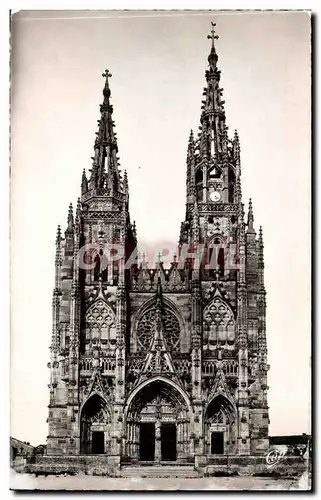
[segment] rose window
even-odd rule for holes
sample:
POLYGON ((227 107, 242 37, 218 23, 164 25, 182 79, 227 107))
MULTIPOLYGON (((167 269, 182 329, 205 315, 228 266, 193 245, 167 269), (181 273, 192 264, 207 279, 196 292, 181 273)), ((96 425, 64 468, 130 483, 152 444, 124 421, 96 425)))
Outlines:
MULTIPOLYGON (((163 322, 163 332, 166 345, 169 350, 177 350, 179 346, 180 326, 178 319, 172 311, 165 307, 165 314, 162 318, 163 322)), ((146 312, 141 318, 138 323, 137 330, 138 347, 141 349, 146 350, 150 347, 153 336, 153 330, 155 323, 155 310, 153 309, 146 312)))

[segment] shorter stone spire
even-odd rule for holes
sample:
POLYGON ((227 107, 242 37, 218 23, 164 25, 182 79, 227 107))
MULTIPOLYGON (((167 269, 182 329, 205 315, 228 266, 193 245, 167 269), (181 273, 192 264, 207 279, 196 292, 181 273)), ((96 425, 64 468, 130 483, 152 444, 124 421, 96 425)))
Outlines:
POLYGON ((59 224, 57 228, 56 242, 56 246, 60 246, 62 238, 61 235, 61 228, 59 224))
POLYGON ((132 232, 135 239, 137 238, 137 233, 136 222, 134 219, 132 226, 132 232))
POLYGON ((156 295, 155 316, 156 314, 156 325, 158 322, 158 325, 162 324, 162 296, 161 287, 160 278, 158 278, 157 288, 156 295))
POLYGON ((252 200, 250 197, 249 202, 248 216, 248 220, 247 224, 248 226, 247 230, 247 233, 255 233, 254 228, 254 216, 253 211, 252 200))
POLYGON ((67 228, 66 233, 73 233, 74 229, 74 223, 73 208, 72 203, 70 203, 68 212, 67 221, 67 228))
POLYGON ((241 174, 240 153, 240 145, 239 138, 237 130, 235 130, 233 144, 233 154, 235 162, 236 167, 236 171, 235 173, 236 177, 235 182, 235 203, 241 203, 242 199, 241 180, 241 174))
POLYGON ((77 200, 77 205, 75 219, 75 224, 79 225, 81 218, 81 201, 79 197, 77 200))
POLYGON ((192 129, 190 132, 188 144, 187 153, 187 161, 189 162, 194 157, 195 149, 194 135, 192 129))
POLYGON ((125 170, 124 173, 123 185, 124 193, 128 193, 128 177, 127 170, 125 170))
POLYGON ((259 268, 263 269, 264 267, 264 252, 263 233, 262 227, 261 225, 259 229, 258 248, 258 260, 259 268))
POLYGON ((88 190, 88 182, 85 169, 83 169, 82 178, 81 186, 81 190, 82 194, 86 193, 88 190))

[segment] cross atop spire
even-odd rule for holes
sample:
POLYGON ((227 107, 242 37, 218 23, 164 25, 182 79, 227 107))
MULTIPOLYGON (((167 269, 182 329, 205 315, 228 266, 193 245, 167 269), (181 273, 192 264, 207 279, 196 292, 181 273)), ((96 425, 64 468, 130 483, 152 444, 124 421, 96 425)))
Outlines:
POLYGON ((207 36, 207 38, 212 40, 211 51, 208 57, 208 60, 210 65, 211 71, 215 71, 218 59, 218 57, 215 49, 215 45, 214 41, 220 37, 215 33, 215 29, 216 23, 211 22, 211 26, 212 24, 211 34, 207 36))
MULTIPOLYGON (((109 80, 107 80, 113 76, 107 68, 104 73, 102 75, 105 79, 105 85, 103 90, 103 94, 105 98, 105 99, 110 97, 111 94, 109 86, 109 80)), ((104 103, 105 105, 105 102, 104 103)))
POLYGON ((108 81, 108 78, 112 77, 112 75, 108 69, 106 69, 104 73, 101 75, 106 78, 106 81, 108 81))
POLYGON ((215 39, 219 39, 219 37, 220 36, 216 35, 215 30, 216 23, 211 22, 212 27, 211 32, 212 33, 207 36, 208 39, 212 39, 212 49, 214 49, 214 41, 215 39))

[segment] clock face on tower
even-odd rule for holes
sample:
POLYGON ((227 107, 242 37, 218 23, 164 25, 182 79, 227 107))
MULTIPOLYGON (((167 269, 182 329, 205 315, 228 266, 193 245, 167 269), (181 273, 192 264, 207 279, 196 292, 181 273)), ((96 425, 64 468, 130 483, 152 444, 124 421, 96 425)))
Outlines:
POLYGON ((210 198, 213 202, 217 202, 220 201, 221 197, 221 195, 218 191, 214 191, 210 193, 210 198))

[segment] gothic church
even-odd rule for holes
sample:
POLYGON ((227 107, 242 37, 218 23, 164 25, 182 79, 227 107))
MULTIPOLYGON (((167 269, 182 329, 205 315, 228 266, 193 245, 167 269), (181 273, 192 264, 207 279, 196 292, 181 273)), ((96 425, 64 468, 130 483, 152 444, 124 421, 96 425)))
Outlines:
POLYGON ((186 215, 181 227, 177 253, 169 269, 159 260, 151 269, 144 261, 129 268, 124 264, 137 248, 136 227, 131 221, 129 211, 129 192, 127 174, 120 171, 111 100, 110 75, 106 70, 98 131, 95 142, 92 167, 88 176, 83 171, 80 196, 75 212, 70 205, 65 233, 58 230, 56 241, 55 280, 53 296, 53 322, 50 369, 51 373, 47 447, 47 456, 68 457, 98 456, 116 467, 124 463, 180 463, 207 464, 220 455, 237 457, 263 455, 268 448, 267 353, 265 320, 266 308, 262 230, 255 231, 251 200, 246 217, 242 201, 240 149, 238 134, 228 135, 215 42, 216 38, 213 23, 199 129, 197 134, 190 133, 187 152, 186 197, 186 215), (122 258, 105 261, 104 249, 110 242, 116 242, 125 248, 122 258), (195 253, 181 266, 180 249, 187 247, 205 249, 199 266, 195 253), (84 255, 87 266, 79 266, 82 249, 95 247, 98 251, 84 255), (231 248, 235 249, 234 266, 229 266, 227 256, 231 248), (215 255, 216 267, 209 266, 215 255))

